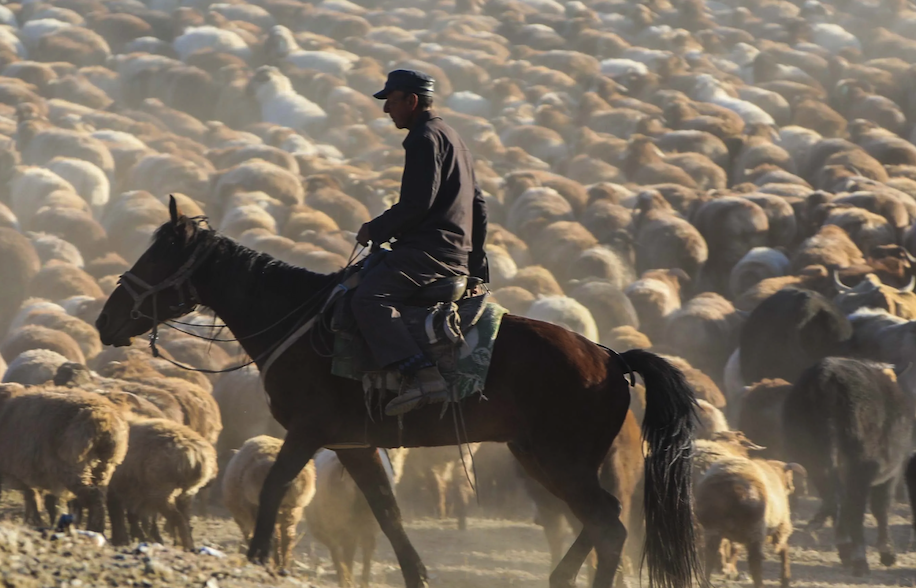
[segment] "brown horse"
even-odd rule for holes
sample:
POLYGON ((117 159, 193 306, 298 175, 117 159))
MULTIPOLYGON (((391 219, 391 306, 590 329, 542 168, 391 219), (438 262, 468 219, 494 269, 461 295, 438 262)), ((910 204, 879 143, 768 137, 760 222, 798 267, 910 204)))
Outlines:
MULTIPOLYGON (((497 338, 483 398, 462 401, 467 441, 505 442, 528 473, 566 503, 584 528, 550 577, 551 588, 570 587, 592 547, 599 558, 593 586, 612 586, 627 532, 618 517, 621 503, 599 485, 598 470, 627 413, 630 397, 625 373, 631 368, 643 375, 648 393, 643 432, 648 446, 645 477, 646 558, 651 586, 659 588, 689 588, 698 573, 690 490, 691 448, 695 400, 681 373, 663 359, 639 349, 618 356, 564 328, 507 314, 497 338)), ((170 203, 171 220, 159 228, 152 243, 110 297, 96 322, 104 344, 124 345, 160 322, 182 316, 198 304, 210 308, 229 328, 260 368, 297 326, 316 313, 330 289, 340 282, 340 275, 323 275, 297 268, 251 250, 179 214, 173 199, 170 203)), ((440 420, 440 406, 429 406, 404 415, 402 430, 397 419, 369 415, 360 383, 331 375, 331 361, 320 345, 321 333, 300 338, 273 362, 264 379, 272 414, 288 430, 282 448, 262 487, 256 530, 249 547, 249 558, 262 562, 267 558, 278 508, 286 488, 319 448, 349 446, 338 450, 339 458, 363 492, 395 552, 408 588, 426 586, 427 571, 405 532, 393 493, 375 448, 457 445, 453 423, 440 420)))

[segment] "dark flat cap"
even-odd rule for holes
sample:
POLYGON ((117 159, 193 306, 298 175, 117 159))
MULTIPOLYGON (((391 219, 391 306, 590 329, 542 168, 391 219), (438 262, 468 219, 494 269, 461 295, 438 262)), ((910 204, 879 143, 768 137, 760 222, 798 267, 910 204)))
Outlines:
POLYGON ((417 71, 400 69, 391 71, 388 76, 385 86, 382 90, 374 94, 374 97, 378 99, 386 99, 389 93, 398 90, 419 95, 432 95, 434 91, 435 80, 427 74, 417 71))

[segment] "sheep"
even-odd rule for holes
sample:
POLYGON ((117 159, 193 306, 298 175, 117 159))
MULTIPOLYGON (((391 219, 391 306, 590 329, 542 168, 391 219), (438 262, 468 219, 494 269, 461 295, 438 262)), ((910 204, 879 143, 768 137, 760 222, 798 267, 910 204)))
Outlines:
POLYGON ((662 339, 665 322, 668 316, 680 308, 681 304, 681 290, 690 283, 690 279, 684 271, 679 269, 648 270, 641 275, 639 280, 634 281, 625 287, 624 292, 630 299, 639 318, 641 330, 651 339, 657 341, 662 339))
POLYGON ((50 170, 68 182, 80 196, 86 200, 95 215, 99 215, 108 202, 110 194, 110 181, 103 171, 91 162, 69 158, 54 158, 45 166, 50 170))
MULTIPOLYGON (((122 463, 115 469, 108 491, 108 507, 112 530, 112 544, 117 545, 128 544, 128 534, 124 520, 125 514, 131 522, 132 531, 142 541, 148 540, 137 522, 161 514, 176 532, 183 548, 194 549, 190 523, 190 500, 216 476, 216 453, 211 444, 187 427, 166 419, 133 420, 129 425, 128 449, 122 463)), ((161 543, 162 539, 155 525, 151 529, 153 540, 161 543)))
POLYGON ((592 341, 598 341, 599 333, 597 325, 589 310, 575 299, 564 296, 545 296, 534 301, 525 316, 532 319, 553 323, 568 329, 592 341))
POLYGON ((87 529, 97 532, 104 532, 105 493, 115 469, 126 457, 128 440, 128 426, 111 403, 97 395, 65 389, 63 393, 50 389, 38 391, 27 391, 20 386, 6 385, 0 387, 0 444, 4 449, 0 454, 0 476, 22 489, 26 498, 27 520, 41 523, 34 492, 40 490, 56 495, 69 492, 76 496, 82 507, 88 508, 87 529))
POLYGON ((696 486, 695 494, 698 522, 703 525, 706 544, 706 573, 708 578, 715 565, 723 538, 747 546, 749 568, 756 588, 763 587, 762 575, 763 547, 768 540, 772 542, 781 559, 781 586, 788 586, 790 581, 788 538, 793 531, 788 500, 805 474, 800 466, 782 462, 732 457, 717 462, 705 473, 696 486))
POLYGON ((36 274, 30 285, 29 292, 31 296, 53 300, 58 300, 77 295, 85 295, 95 298, 103 296, 101 289, 92 277, 83 270, 73 265, 55 260, 51 260, 36 274))
POLYGON ((239 57, 247 62, 253 57, 251 50, 242 38, 236 32, 205 25, 197 27, 189 27, 173 41, 173 47, 182 61, 187 61, 192 54, 202 49, 207 48, 227 53, 239 57))
MULTIPOLYGON (((28 312, 21 317, 21 328, 31 325, 44 327, 69 336, 78 346, 81 355, 87 360, 92 360, 101 352, 102 347, 98 331, 90 324, 76 316, 72 316, 68 313, 62 312, 56 308, 52 307, 44 311, 37 309, 28 312)), ((89 297, 88 299, 94 301, 99 300, 89 297)))
POLYGON ((766 279, 785 275, 789 269, 790 261, 782 251, 765 247, 755 247, 748 251, 732 269, 729 278, 729 291, 732 297, 736 299, 756 284, 766 279))
POLYGON ((747 101, 731 97, 714 77, 708 74, 700 74, 696 79, 696 86, 694 90, 698 100, 715 104, 726 108, 738 114, 746 124, 754 124, 775 125, 776 123, 772 116, 756 105, 747 101))
POLYGON ((340 77, 344 77, 353 67, 354 63, 358 60, 358 56, 345 51, 335 50, 311 51, 300 48, 288 27, 281 25, 273 25, 268 32, 265 44, 265 50, 272 65, 287 64, 303 69, 315 70, 340 77))
POLYGON ((664 210, 649 210, 634 216, 635 240, 637 253, 636 260, 637 271, 641 273, 651 269, 680 269, 692 278, 696 278, 708 258, 709 250, 705 240, 699 231, 687 221, 664 210))
POLYGON ((305 196, 302 184, 295 175, 276 165, 260 159, 251 159, 233 167, 215 174, 211 180, 212 188, 209 199, 212 204, 221 205, 234 193, 242 191, 247 192, 261 191, 268 194, 287 205, 302 204, 305 196))
POLYGON ((303 96, 296 94, 289 79, 273 66, 261 66, 255 72, 248 84, 248 91, 256 98, 260 108, 262 121, 281 125, 313 135, 320 134, 328 123, 328 115, 321 107, 303 96))
MULTIPOLYGON (((344 587, 353 585, 353 562, 357 546, 362 552, 362 574, 359 586, 368 587, 371 577, 371 567, 379 526, 365 498, 334 452, 325 450, 319 452, 314 459, 316 478, 314 499, 305 507, 307 525, 311 534, 328 548, 337 573, 339 586, 344 587)), ((394 486, 399 476, 385 450, 377 450, 390 482, 394 486)))
POLYGON ((43 264, 47 263, 54 260, 81 268, 85 265, 84 259, 76 246, 57 236, 43 233, 26 232, 30 239, 43 264))
MULTIPOLYGON (((224 502, 240 529, 246 544, 252 536, 257 518, 260 493, 265 480, 279 453, 282 440, 265 435, 260 435, 247 440, 229 461, 222 479, 222 491, 224 502)), ((290 569, 292 562, 292 552, 296 539, 296 530, 304 509, 316 495, 316 467, 314 461, 310 461, 286 488, 277 518, 277 533, 280 540, 275 542, 274 560, 281 569, 290 569)))
POLYGON ((696 439, 712 439, 715 434, 730 430, 725 415, 708 401, 697 398, 697 404, 698 408, 697 413, 697 420, 696 439))
POLYGON ((729 356, 737 346, 737 332, 741 322, 741 318, 731 303, 719 295, 709 292, 704 292, 691 300, 667 317, 663 341, 694 366, 716 380, 720 379, 729 356))
POLYGON ((29 283, 38 272, 41 265, 40 258, 28 238, 13 229, 0 226, 0 280, 4 284, 0 290, 0 333, 5 334, 21 305, 26 298, 29 283))
POLYGON ((812 265, 821 265, 829 267, 845 267, 866 263, 863 254, 845 231, 834 223, 822 226, 817 233, 804 241, 792 255, 790 271, 795 272, 812 265))
POLYGON ((60 365, 68 362, 67 358, 54 351, 46 349, 32 349, 23 352, 8 362, 8 366, 3 376, 3 383, 17 383, 30 386, 37 386, 52 380, 60 365))
POLYGON ((65 357, 71 362, 84 363, 85 359, 79 346, 68 334, 37 325, 26 325, 8 334, 0 347, 0 352, 6 358, 12 359, 26 351, 34 349, 45 349, 56 352, 65 357))
POLYGON ((712 200, 699 207, 692 221, 709 246, 709 256, 701 274, 701 282, 714 292, 726 293, 729 275, 736 264, 753 248, 768 245, 769 223, 767 215, 761 207, 749 200, 733 196, 729 196, 712 200))
POLYGON ((782 409, 785 397, 791 392, 792 385, 783 379, 765 379, 744 389, 740 398, 736 398, 730 405, 730 413, 736 421, 737 427, 755 442, 763 446, 760 456, 770 459, 784 459, 782 423, 782 409))

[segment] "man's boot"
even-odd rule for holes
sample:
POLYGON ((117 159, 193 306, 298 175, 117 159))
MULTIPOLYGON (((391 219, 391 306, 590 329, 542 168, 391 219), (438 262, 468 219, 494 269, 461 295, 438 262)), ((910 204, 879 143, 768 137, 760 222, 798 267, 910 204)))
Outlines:
POLYGON ((446 402, 449 398, 450 392, 448 384, 443 377, 436 366, 431 366, 420 369, 411 379, 409 387, 386 405, 385 414, 391 416, 400 415, 428 404, 446 402))

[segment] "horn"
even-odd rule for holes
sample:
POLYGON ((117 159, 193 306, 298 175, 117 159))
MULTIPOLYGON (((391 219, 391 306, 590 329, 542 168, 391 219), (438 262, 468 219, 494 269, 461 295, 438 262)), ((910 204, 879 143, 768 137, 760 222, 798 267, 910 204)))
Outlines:
POLYGON ((913 366, 913 362, 909 361, 906 366, 901 369, 898 365, 895 364, 893 369, 895 376, 899 379, 909 372, 910 368, 913 366))
POLYGON ((910 251, 905 248, 903 248, 903 249, 906 259, 912 263, 916 263, 916 256, 913 255, 910 251))
POLYGON ((847 286, 842 283, 839 277, 838 271, 835 268, 832 273, 835 285, 837 289, 840 293, 846 293, 852 290, 853 288, 847 286))
POLYGON ((172 223, 176 223, 178 219, 179 215, 177 203, 173 195, 169 194, 169 207, 170 219, 172 223))
POLYGON ((898 289, 898 293, 909 293, 914 291, 914 287, 916 287, 916 276, 911 276, 909 283, 905 287, 898 289))

